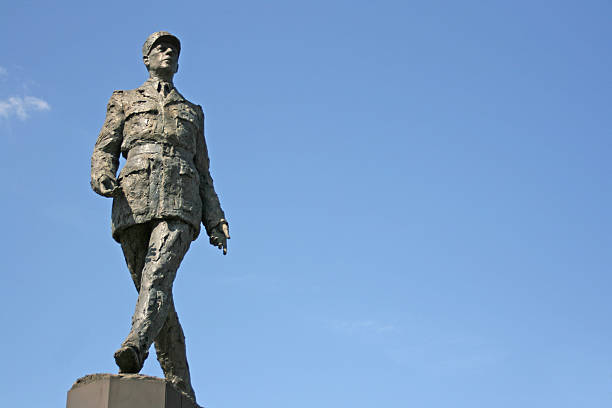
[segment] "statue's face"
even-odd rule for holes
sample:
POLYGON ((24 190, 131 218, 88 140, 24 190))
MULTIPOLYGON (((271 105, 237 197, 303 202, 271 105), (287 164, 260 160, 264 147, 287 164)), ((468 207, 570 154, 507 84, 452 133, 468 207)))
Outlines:
POLYGON ((167 75, 172 75, 178 71, 178 59, 179 55, 177 47, 171 42, 162 40, 154 44, 148 56, 144 57, 144 62, 150 72, 163 73, 167 75))

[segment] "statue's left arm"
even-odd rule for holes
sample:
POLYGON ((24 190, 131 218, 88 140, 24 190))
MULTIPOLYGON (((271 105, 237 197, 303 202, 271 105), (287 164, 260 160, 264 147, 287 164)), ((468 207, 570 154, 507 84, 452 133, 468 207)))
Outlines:
POLYGON ((216 246, 223 250, 224 255, 227 253, 227 239, 230 238, 229 233, 228 224, 214 188, 213 180, 210 174, 210 162, 204 134, 204 117, 202 109, 198 105, 198 121, 199 127, 196 139, 196 149, 195 164, 200 177, 199 191, 202 202, 202 220, 212 245, 216 246))

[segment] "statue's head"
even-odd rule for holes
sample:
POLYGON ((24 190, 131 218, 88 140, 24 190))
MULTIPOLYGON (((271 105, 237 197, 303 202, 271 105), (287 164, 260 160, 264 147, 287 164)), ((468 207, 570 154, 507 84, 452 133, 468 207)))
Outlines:
POLYGON ((158 76, 171 78, 178 70, 178 61, 181 47, 179 39, 175 36, 165 31, 159 31, 150 35, 145 42, 142 49, 144 63, 150 73, 154 73, 158 76))

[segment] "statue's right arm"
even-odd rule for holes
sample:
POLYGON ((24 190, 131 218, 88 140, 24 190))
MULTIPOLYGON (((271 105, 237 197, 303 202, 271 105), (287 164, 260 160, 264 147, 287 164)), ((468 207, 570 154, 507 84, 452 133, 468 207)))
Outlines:
POLYGON ((114 91, 108 103, 106 117, 104 124, 97 139, 91 159, 91 184, 92 188, 96 193, 108 197, 112 197, 118 189, 118 184, 116 178, 116 173, 118 168, 122 142, 124 121, 125 116, 122 103, 123 91, 114 91))

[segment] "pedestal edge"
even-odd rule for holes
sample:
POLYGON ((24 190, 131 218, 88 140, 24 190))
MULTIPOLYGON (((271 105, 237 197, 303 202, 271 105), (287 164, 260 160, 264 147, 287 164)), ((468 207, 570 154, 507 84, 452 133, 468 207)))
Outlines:
POLYGON ((189 395, 175 387, 172 383, 163 378, 139 374, 122 374, 100 373, 93 374, 89 374, 77 379, 70 388, 69 392, 72 390, 81 386, 95 382, 113 378, 119 378, 117 379, 125 378, 141 380, 162 382, 171 387, 177 392, 185 397, 194 404, 197 408, 205 408, 202 406, 197 404, 190 395, 189 395))

